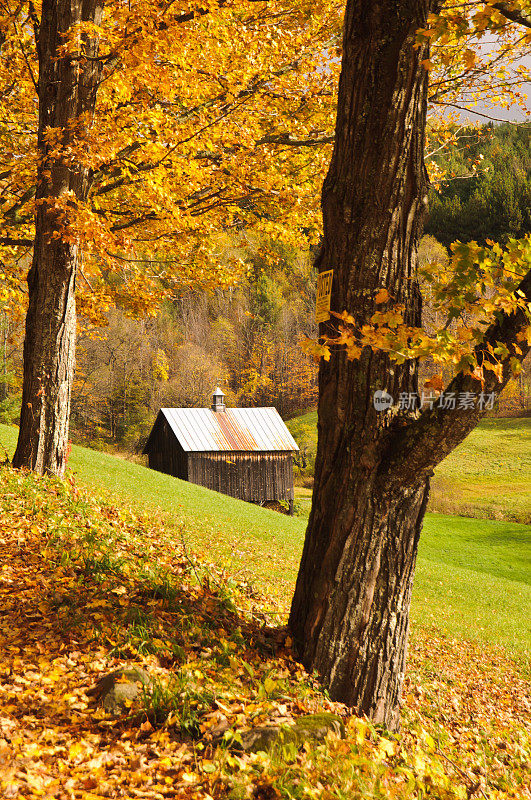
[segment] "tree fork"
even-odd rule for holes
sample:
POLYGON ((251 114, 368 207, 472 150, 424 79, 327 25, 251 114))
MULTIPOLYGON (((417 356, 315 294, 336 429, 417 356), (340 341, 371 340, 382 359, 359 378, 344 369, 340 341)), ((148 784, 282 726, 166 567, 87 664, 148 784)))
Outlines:
MULTIPOLYGON (((350 362, 338 351, 319 367, 318 447, 312 508, 289 622, 299 657, 308 669, 317 671, 333 697, 393 729, 398 726, 399 700, 406 655, 409 608, 417 548, 429 491, 429 475, 410 477, 403 487, 398 481, 388 485, 385 470, 389 441, 399 420, 374 408, 373 393, 381 388, 397 398, 400 392, 417 392, 417 362, 393 365, 384 353, 364 350, 359 361, 350 362)), ((439 10, 440 2, 406 2, 347 0, 334 150, 322 194, 324 237, 318 261, 319 271, 334 269, 331 307, 339 312, 346 308, 362 326, 376 310, 374 295, 382 286, 405 307, 405 324, 421 325, 421 308, 417 277, 417 248, 427 191, 423 154, 427 103, 427 74, 422 62, 428 58, 428 44, 416 47, 416 31, 426 25, 428 13, 439 10)))
MULTIPOLYGON (((400 393, 418 392, 418 363, 393 364, 383 352, 365 349, 358 360, 349 363, 344 352, 332 352, 329 363, 321 362, 319 377, 318 444, 312 508, 289 622, 298 655, 308 670, 317 670, 332 696, 392 730, 399 725, 400 691, 406 658, 409 610, 417 548, 429 494, 429 481, 435 466, 472 431, 482 415, 479 409, 427 409, 420 416, 399 411, 396 404, 384 413, 373 408, 374 390, 384 389, 397 400, 400 393)), ((429 56, 428 45, 417 46, 415 32, 426 25, 427 14, 440 11, 441 2, 348 0, 347 4, 334 150, 322 197, 324 239, 316 264, 320 271, 334 269, 331 308, 352 314, 358 327, 368 322, 376 309, 374 295, 384 286, 392 297, 404 305, 405 324, 421 325, 421 303, 417 280, 417 247, 426 196, 423 154, 427 99, 427 75, 422 62, 429 56)), ((518 336, 529 322, 523 309, 499 315, 476 350, 477 361, 496 360, 487 349, 501 343, 507 348, 501 381, 487 370, 483 382, 460 372, 447 387, 450 392, 500 392, 511 376, 511 359, 523 360, 530 346, 518 336)), ((531 271, 520 283, 520 294, 531 301, 531 271)), ((333 338, 333 326, 327 323, 322 331, 333 338)))

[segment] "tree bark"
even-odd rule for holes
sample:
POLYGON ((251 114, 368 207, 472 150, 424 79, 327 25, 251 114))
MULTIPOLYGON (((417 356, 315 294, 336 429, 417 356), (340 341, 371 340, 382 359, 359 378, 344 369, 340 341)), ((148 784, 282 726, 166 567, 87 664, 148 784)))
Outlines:
POLYGON ((42 17, 36 33, 39 68, 38 90, 39 100, 38 148, 40 157, 37 180, 34 253, 28 277, 29 305, 26 320, 23 389, 19 436, 12 465, 61 476, 64 471, 68 436, 71 390, 74 375, 76 328, 75 285, 80 255, 76 241, 68 230, 68 215, 75 212, 78 203, 87 200, 91 178, 86 151, 82 144, 84 132, 92 120, 100 71, 97 41, 81 32, 78 52, 62 55, 60 49, 71 26, 86 21, 100 24, 104 0, 43 0, 42 17))
MULTIPOLYGON (((418 363, 393 364, 385 353, 365 348, 359 360, 348 362, 344 352, 332 352, 330 361, 321 363, 319 375, 318 443, 312 508, 289 621, 298 655, 308 670, 316 670, 334 698, 392 730, 398 728, 401 687, 406 659, 409 611, 417 549, 429 493, 429 481, 434 468, 476 425, 481 415, 478 408, 450 410, 435 408, 420 414, 398 410, 399 393, 418 393, 418 363), (376 411, 373 401, 376 389, 388 392, 396 401, 387 411, 376 411)), ((428 56, 428 45, 416 46, 416 30, 425 26, 428 13, 440 10, 439 0, 347 0, 334 152, 322 194, 324 239, 317 261, 319 271, 334 269, 331 308, 341 313, 346 308, 360 328, 376 311, 375 294, 380 287, 405 306, 405 323, 418 327, 421 322, 421 302, 417 279, 417 247, 427 190, 423 157, 427 98, 427 74, 422 63, 428 56)), ((513 348, 518 332, 527 324, 524 312, 501 317, 486 334, 486 342, 501 341, 514 349, 505 360, 501 383, 489 372, 484 386, 470 376, 458 375, 447 389, 454 391, 500 391, 510 377, 509 356, 525 357, 528 347, 513 348)), ((523 292, 531 300, 531 272, 520 285, 523 292)), ((325 323, 320 332, 333 336, 333 324, 325 323)), ((478 347, 479 360, 491 357, 478 347)))
MULTIPOLYGON (((410 598, 418 542, 429 491, 428 476, 388 487, 381 474, 392 429, 392 415, 374 410, 373 395, 379 388, 398 398, 399 392, 417 392, 417 363, 392 365, 385 353, 364 350, 359 361, 348 362, 344 353, 333 353, 329 362, 322 362, 319 377, 318 448, 312 509, 289 622, 300 658, 308 669, 318 670, 331 695, 390 728, 397 727, 400 689, 405 663, 410 598)), ((376 309, 374 295, 381 286, 406 307, 406 324, 419 325, 421 320, 416 253, 427 190, 423 154, 427 98, 427 74, 421 62, 428 57, 427 44, 415 49, 416 30, 425 25, 428 12, 438 10, 438 2, 392 2, 388 0, 348 0, 346 12, 334 151, 322 195, 324 238, 318 261, 319 271, 334 269, 331 308, 352 312, 359 326, 368 321, 376 309)))

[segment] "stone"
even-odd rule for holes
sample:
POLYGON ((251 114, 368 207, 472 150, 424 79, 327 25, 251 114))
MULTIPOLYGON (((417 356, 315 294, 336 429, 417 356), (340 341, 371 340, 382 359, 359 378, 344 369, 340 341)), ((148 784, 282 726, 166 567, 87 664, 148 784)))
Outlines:
POLYGON ((343 738, 346 734, 342 718, 332 713, 323 712, 301 717, 293 724, 280 726, 269 725, 253 728, 242 732, 241 737, 242 741, 240 747, 246 752, 266 751, 277 745, 293 744, 298 748, 303 746, 307 741, 322 742, 330 731, 343 738))
POLYGON ((144 690, 149 690, 152 685, 151 679, 146 671, 140 668, 129 668, 116 670, 104 676, 86 693, 93 698, 108 712, 117 715, 128 711, 133 702, 143 695, 144 690))
POLYGON ((221 737, 230 727, 230 723, 225 715, 220 715, 215 725, 210 729, 210 733, 214 739, 221 737))

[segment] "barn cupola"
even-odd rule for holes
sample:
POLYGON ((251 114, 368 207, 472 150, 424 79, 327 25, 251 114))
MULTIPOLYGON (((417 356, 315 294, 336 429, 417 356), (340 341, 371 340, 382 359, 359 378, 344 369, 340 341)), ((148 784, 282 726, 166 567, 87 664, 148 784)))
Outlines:
POLYGON ((212 402, 211 409, 215 412, 221 412, 226 410, 225 403, 225 396, 219 387, 217 387, 214 392, 212 398, 212 402))

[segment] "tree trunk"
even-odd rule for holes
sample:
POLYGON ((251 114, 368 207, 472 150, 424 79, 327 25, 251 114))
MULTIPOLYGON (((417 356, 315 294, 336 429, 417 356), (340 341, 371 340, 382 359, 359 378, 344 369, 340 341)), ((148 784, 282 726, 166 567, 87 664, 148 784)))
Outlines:
POLYGON ((23 390, 19 437, 12 465, 61 476, 64 472, 69 423, 71 390, 74 372, 76 329, 75 286, 80 254, 74 236, 70 235, 68 215, 75 212, 78 203, 86 200, 91 185, 86 148, 82 145, 84 132, 92 119, 100 70, 99 62, 85 59, 83 54, 95 59, 98 52, 98 42, 81 33, 79 52, 63 56, 58 53, 71 26, 86 21, 99 24, 104 0, 43 0, 41 24, 36 32, 39 69, 38 89, 39 99, 38 147, 40 156, 37 180, 34 254, 28 277, 29 305, 26 319, 23 390), (58 136, 54 142, 49 129, 58 136))
MULTIPOLYGON (((435 407, 419 413, 399 410, 399 393, 418 393, 418 365, 414 360, 401 365, 391 362, 384 352, 365 348, 358 361, 348 361, 344 352, 333 351, 329 362, 321 362, 319 377, 318 442, 312 508, 289 622, 298 655, 308 670, 317 670, 333 698, 393 730, 398 727, 400 692, 406 657, 409 610, 417 548, 434 468, 473 428, 482 414, 477 406, 466 410, 435 407), (374 394, 379 389, 395 398, 387 409, 375 409, 374 394)), ((428 58, 428 45, 416 46, 416 30, 425 27, 428 13, 440 10, 440 0, 347 0, 334 152, 322 194, 324 239, 317 261, 319 271, 334 270, 331 309, 352 313, 357 328, 368 322, 377 308, 374 295, 382 287, 404 307, 405 324, 420 326, 421 302, 417 279, 417 243, 427 196, 423 155, 427 99, 427 74, 422 62, 428 58)), ((523 311, 500 317, 485 334, 486 343, 504 342, 511 351, 503 363, 503 379, 500 383, 489 370, 483 384, 462 372, 452 381, 447 391, 500 392, 510 377, 510 358, 524 359, 528 346, 513 347, 519 332, 528 324, 523 311)), ((531 299, 531 271, 519 286, 524 295, 531 299)), ((479 361, 491 358, 483 344, 475 350, 479 361)), ((332 322, 322 324, 321 333, 335 334, 332 322)))
MULTIPOLYGON (((374 410, 373 392, 384 389, 393 396, 417 390, 417 363, 393 366, 384 353, 365 350, 359 361, 349 362, 343 353, 333 353, 330 361, 321 363, 319 378, 318 448, 312 510, 289 623, 302 661, 321 675, 332 696, 392 728, 397 727, 400 687, 404 669, 408 628, 408 616, 417 547, 429 490, 426 475, 403 486, 382 480, 382 462, 387 450, 393 414, 374 410)), ((374 294, 385 286, 392 297, 406 305, 406 324, 420 325, 420 297, 416 276, 416 249, 427 192, 423 154, 427 98, 427 74, 421 62, 428 57, 426 45, 415 50, 415 34, 438 3, 349 0, 346 11, 335 148, 323 191, 324 240, 318 259, 319 271, 334 269, 331 307, 339 312, 347 308, 361 327, 376 310, 374 294)))
POLYGON ((299 579, 291 613, 290 626, 300 644, 301 659, 308 669, 317 671, 325 681, 331 697, 342 701, 392 730, 398 728, 400 690, 405 667, 409 612, 417 548, 428 496, 428 484, 391 495, 362 469, 357 471, 354 481, 351 474, 344 485, 336 485, 337 497, 350 498, 350 502, 342 502, 339 515, 335 509, 337 501, 320 513, 317 507, 313 513, 299 573, 299 579))

